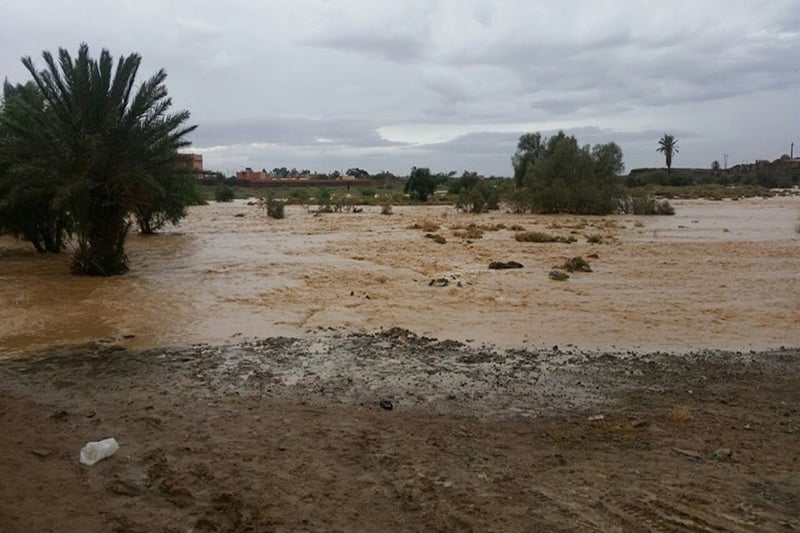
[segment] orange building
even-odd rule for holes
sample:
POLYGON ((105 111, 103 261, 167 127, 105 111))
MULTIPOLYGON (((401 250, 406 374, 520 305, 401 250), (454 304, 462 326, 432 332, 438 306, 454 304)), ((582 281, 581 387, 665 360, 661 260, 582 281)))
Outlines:
POLYGON ((264 171, 253 171, 253 169, 249 167, 246 167, 245 170, 236 172, 236 179, 239 181, 246 181, 252 183, 259 183, 269 181, 271 180, 270 176, 264 171))

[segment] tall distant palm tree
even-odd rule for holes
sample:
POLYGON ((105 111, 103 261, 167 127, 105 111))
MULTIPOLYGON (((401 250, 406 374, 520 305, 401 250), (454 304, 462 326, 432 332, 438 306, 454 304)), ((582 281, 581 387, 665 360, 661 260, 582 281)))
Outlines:
POLYGON ((665 133, 663 137, 659 141, 657 151, 664 154, 667 167, 669 173, 671 170, 673 156, 678 153, 677 140, 673 135, 665 133))
MULTIPOLYGON (((64 49, 60 49, 57 62, 49 52, 43 52, 46 69, 38 72, 29 56, 22 60, 47 104, 41 109, 27 109, 38 130, 35 138, 30 131, 31 141, 44 139, 48 145, 52 166, 58 168, 66 183, 65 189, 78 243, 72 265, 72 272, 91 275, 109 275, 125 273, 128 269, 124 243, 130 224, 128 216, 161 189, 158 175, 175 167, 178 149, 189 144, 185 137, 197 126, 187 126, 189 111, 167 113, 172 103, 164 83, 167 74, 162 69, 133 90, 142 57, 137 54, 121 57, 115 65, 108 50, 103 50, 97 60, 90 57, 88 46, 82 43, 75 59, 64 49)), ((26 133, 23 127, 17 133, 23 137, 26 133)))

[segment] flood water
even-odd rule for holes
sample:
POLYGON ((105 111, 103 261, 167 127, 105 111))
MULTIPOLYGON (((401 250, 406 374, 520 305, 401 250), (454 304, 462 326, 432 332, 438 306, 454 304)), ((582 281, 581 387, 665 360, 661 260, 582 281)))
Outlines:
POLYGON ((104 339, 134 348, 237 341, 244 338, 304 334, 321 330, 369 332, 396 325, 420 334, 502 346, 574 346, 587 349, 757 349, 800 345, 800 239, 794 228, 800 212, 800 197, 729 201, 677 201, 675 217, 550 217, 496 213, 475 217, 444 207, 396 207, 392 216, 382 216, 376 206, 360 214, 332 214, 315 217, 299 206, 288 207, 286 220, 269 220, 261 209, 241 202, 194 207, 181 224, 153 237, 133 235, 127 241, 131 270, 127 275, 102 279, 70 276, 67 256, 37 255, 27 243, 0 237, 0 356, 104 339), (470 242, 454 235, 455 229, 468 223, 513 225, 577 237, 572 245, 517 243, 510 230, 490 231, 470 242), (547 271, 569 256, 594 254, 593 273, 575 274, 564 284, 548 280, 547 271), (410 226, 425 219, 437 223, 447 243, 439 246, 410 226), (526 268, 515 271, 489 271, 490 260, 522 261, 526 268), (429 287, 430 279, 448 277, 449 287, 429 287), (603 235, 603 244, 589 244, 586 235, 603 235))

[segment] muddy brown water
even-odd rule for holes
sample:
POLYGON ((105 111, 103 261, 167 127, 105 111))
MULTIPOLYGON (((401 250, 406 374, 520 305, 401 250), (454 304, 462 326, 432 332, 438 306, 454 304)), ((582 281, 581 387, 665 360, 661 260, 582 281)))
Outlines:
POLYGON ((195 207, 181 224, 153 237, 131 235, 127 245, 132 268, 128 275, 104 279, 70 276, 67 256, 36 255, 27 244, 0 237, 0 357, 106 338, 130 348, 230 342, 249 337, 300 336, 317 331, 366 332, 397 326, 428 336, 509 347, 573 346, 584 349, 686 351, 703 348, 745 350, 800 345, 800 236, 794 231, 800 211, 800 196, 715 202, 699 200, 673 202, 678 213, 672 217, 601 217, 539 216, 498 213, 476 216, 459 213, 449 207, 397 207, 392 216, 382 216, 377 207, 367 207, 364 213, 314 216, 299 206, 290 206, 285 220, 270 220, 260 208, 240 202, 195 207), (485 231, 483 238, 468 240, 454 233, 472 221, 480 225, 504 224, 576 237, 574 245, 517 243, 512 230, 485 231), (589 256, 594 273, 576 274, 561 284, 547 278, 550 268, 575 255, 589 256), (437 244, 411 225, 425 221, 438 225, 446 244, 437 244), (486 267, 493 260, 519 260, 525 269, 493 272, 486 267), (448 287, 429 286, 434 278, 447 278, 448 287), (587 242, 590 235, 602 236, 602 244, 587 242))

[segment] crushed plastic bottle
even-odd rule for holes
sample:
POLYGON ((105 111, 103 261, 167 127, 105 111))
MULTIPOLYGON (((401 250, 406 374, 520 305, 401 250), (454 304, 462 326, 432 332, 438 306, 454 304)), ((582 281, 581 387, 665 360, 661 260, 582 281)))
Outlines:
POLYGON ((89 442, 81 449, 80 456, 80 462, 85 465, 90 466, 100 461, 113 455, 120 448, 115 438, 108 438, 100 441, 89 442))

